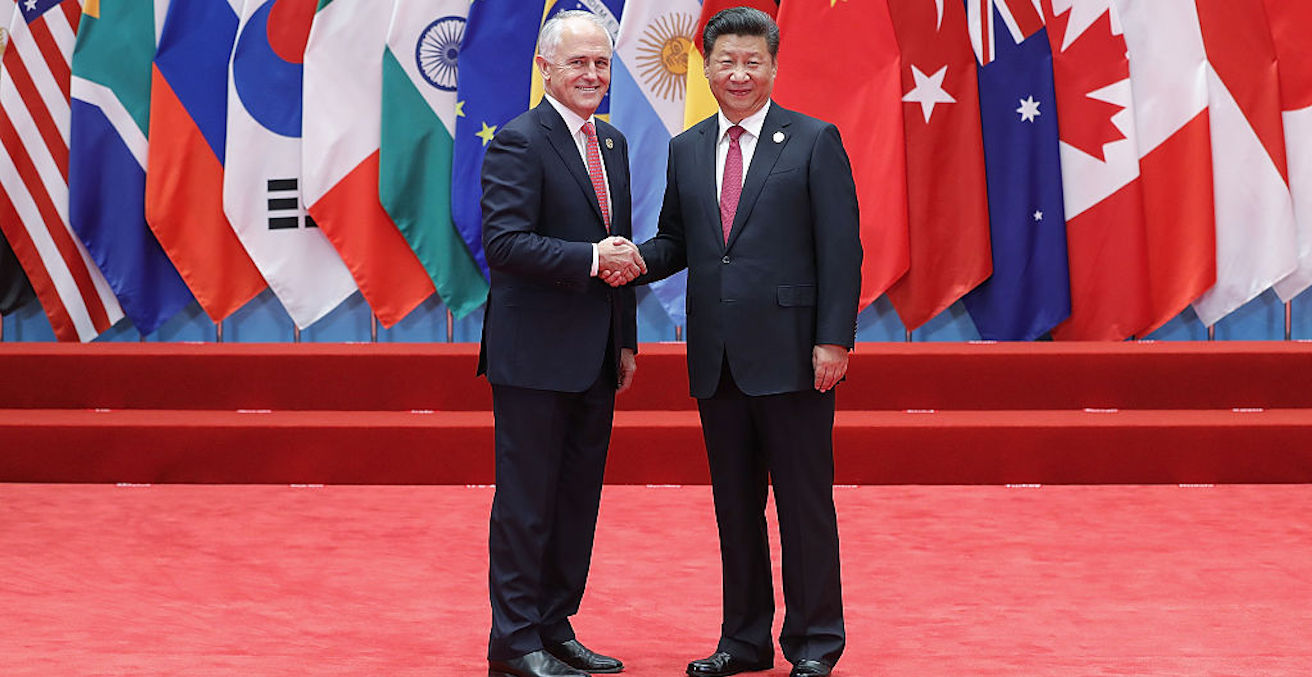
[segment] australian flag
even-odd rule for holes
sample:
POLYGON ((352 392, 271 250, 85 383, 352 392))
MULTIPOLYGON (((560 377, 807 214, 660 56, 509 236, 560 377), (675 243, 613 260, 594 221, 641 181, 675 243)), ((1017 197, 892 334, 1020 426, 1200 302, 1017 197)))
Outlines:
POLYGON ((971 38, 978 58, 979 93, 986 167, 993 264, 993 275, 963 299, 982 338, 992 340, 1031 340, 1039 338, 1069 316, 1071 306, 1056 104, 1051 52, 1042 14, 1033 0, 967 0, 971 38))

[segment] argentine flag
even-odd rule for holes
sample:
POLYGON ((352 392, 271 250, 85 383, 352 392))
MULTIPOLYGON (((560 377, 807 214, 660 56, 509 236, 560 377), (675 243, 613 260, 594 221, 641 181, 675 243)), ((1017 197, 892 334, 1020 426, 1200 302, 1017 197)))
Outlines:
MULTIPOLYGON (((613 62, 610 100, 611 122, 625 134, 629 143, 634 241, 641 243, 655 235, 664 192, 669 140, 683 130, 689 59, 694 49, 694 39, 700 8, 698 0, 627 0, 623 14, 613 62)), ((651 289, 675 325, 686 325, 686 270, 676 275, 651 285, 651 289)))

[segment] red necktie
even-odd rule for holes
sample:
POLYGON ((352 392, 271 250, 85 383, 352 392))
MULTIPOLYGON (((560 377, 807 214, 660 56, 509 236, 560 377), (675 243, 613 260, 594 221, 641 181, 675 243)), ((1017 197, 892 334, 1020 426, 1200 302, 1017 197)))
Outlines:
POLYGON ((586 145, 587 169, 599 204, 607 232, 610 233, 611 218, 598 143, 593 123, 589 121, 584 123, 582 129, 586 138, 586 145))
POLYGON ((743 159, 739 139, 745 129, 737 124, 727 129, 730 140, 723 173, 721 191, 720 208, 724 241, 727 244, 741 193, 742 185, 743 159))

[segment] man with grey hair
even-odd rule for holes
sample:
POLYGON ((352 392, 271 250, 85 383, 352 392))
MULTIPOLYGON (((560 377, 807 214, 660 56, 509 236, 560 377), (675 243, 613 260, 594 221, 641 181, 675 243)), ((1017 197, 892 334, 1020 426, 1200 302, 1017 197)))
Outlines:
POLYGON ((478 371, 491 382, 495 423, 496 490, 489 520, 489 584, 492 620, 488 651, 489 677, 554 677, 620 672, 622 662, 589 650, 576 639, 569 618, 578 612, 588 574, 616 393, 628 387, 636 370, 636 305, 633 289, 617 287, 646 270, 631 241, 629 173, 625 136, 593 115, 608 89, 613 43, 603 24, 591 13, 572 11, 557 14, 542 27, 535 64, 544 81, 545 101, 501 127, 488 147, 482 170, 483 239, 491 276, 478 371))

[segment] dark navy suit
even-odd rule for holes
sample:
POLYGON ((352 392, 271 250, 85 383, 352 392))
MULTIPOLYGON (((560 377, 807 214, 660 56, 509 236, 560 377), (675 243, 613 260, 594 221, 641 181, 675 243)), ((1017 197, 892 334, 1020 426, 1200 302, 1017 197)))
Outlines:
POLYGON ((837 526, 832 497, 834 392, 815 391, 811 352, 817 343, 853 347, 860 282, 861 248, 856 197, 849 161, 834 125, 771 104, 750 162, 727 245, 723 236, 715 176, 718 115, 699 123, 670 141, 666 189, 656 237, 639 247, 650 273, 638 282, 660 279, 687 267, 687 349, 691 393, 698 401, 712 478, 723 565, 724 617, 719 649, 756 663, 772 660, 773 589, 764 515, 768 484, 773 481, 781 531, 786 612, 780 643, 787 660, 817 659, 834 665, 844 646, 837 526))
MULTIPOLYGON (((568 619, 577 612, 587 578, 613 412, 620 348, 636 348, 635 296, 631 289, 613 289, 591 275, 592 244, 608 236, 598 201, 576 145, 561 115, 546 101, 501 127, 490 144, 482 168, 483 241, 492 276, 478 367, 492 385, 495 422, 496 492, 491 512, 489 541, 492 620, 488 657, 504 661, 543 648, 543 642, 562 642, 575 638, 568 619)), ((615 128, 600 120, 595 122, 612 204, 611 234, 631 236, 629 177, 626 140, 615 128)))

